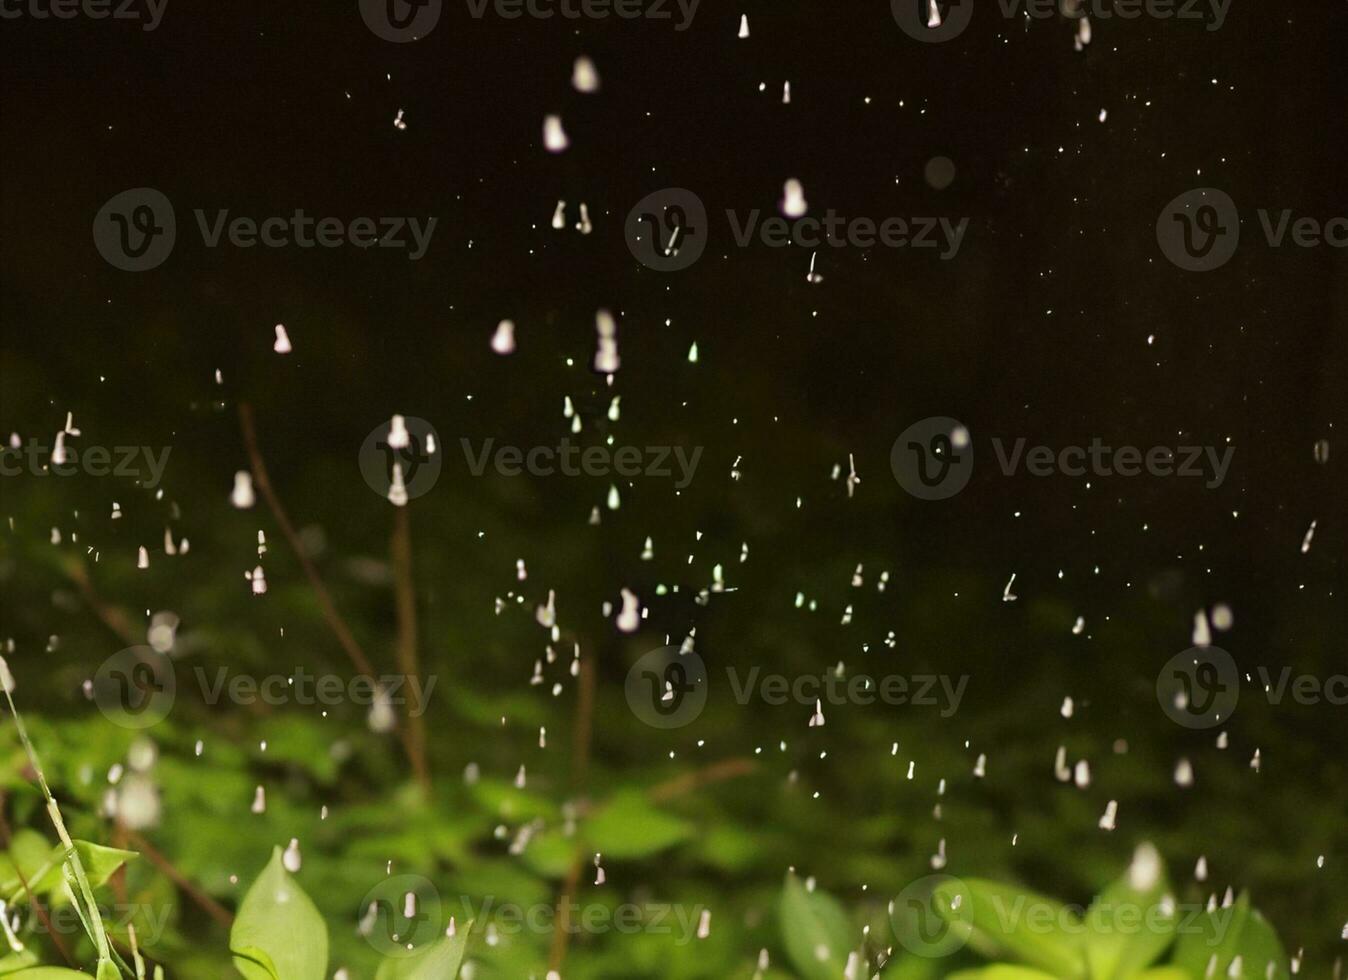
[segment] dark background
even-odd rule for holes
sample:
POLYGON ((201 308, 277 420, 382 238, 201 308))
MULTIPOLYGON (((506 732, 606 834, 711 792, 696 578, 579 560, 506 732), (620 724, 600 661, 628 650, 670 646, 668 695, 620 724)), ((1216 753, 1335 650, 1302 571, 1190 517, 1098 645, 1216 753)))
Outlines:
MULTIPOLYGON (((172 445, 164 502, 133 486, 5 477, 1 632, 53 672, 30 692, 56 714, 78 710, 78 663, 113 651, 39 653, 48 635, 98 631, 24 555, 46 549, 50 526, 79 525, 119 603, 192 612, 194 588, 231 590, 210 613, 269 638, 287 624, 333 666, 342 661, 319 621, 280 617, 244 594, 257 526, 268 526, 276 584, 299 575, 263 511, 243 516, 227 505, 232 473, 245 466, 234 405, 252 402, 272 471, 297 522, 325 528, 333 578, 372 646, 386 652, 390 612, 335 556, 384 555, 389 508, 363 486, 354 462, 361 439, 394 411, 429 418, 450 444, 440 486, 412 506, 427 661, 490 691, 520 691, 541 646, 523 614, 504 626, 491 611, 525 557, 531 606, 556 587, 564 619, 598 648, 612 724, 598 723, 595 764, 613 777, 710 734, 724 753, 791 738, 792 750, 767 764, 773 786, 796 767, 847 810, 880 819, 903 785, 877 773, 896 729, 876 718, 809 734, 796 708, 711 714, 667 745, 622 716, 621 677, 637 653, 695 625, 707 660, 799 672, 899 656, 905 668, 971 672, 967 705, 953 722, 908 722, 915 737, 960 746, 976 729, 1007 786, 970 792, 985 828, 951 850, 1009 837, 1025 813, 1050 814, 1052 748, 1069 731, 1102 754, 1115 738, 1135 739, 1160 761, 1143 786, 1111 790, 1105 758, 1085 821, 1058 824, 1063 852, 1097 849, 1115 867, 1138 833, 1170 834, 1178 865, 1204 851, 1214 816, 1238 822, 1220 837, 1229 879, 1252 886, 1289 944, 1327 950, 1343 920, 1343 824, 1331 840, 1300 826, 1301 801, 1348 806, 1343 707, 1257 704, 1248 687, 1228 755, 1164 720, 1154 702, 1155 671, 1188 644, 1194 610, 1227 601, 1237 627, 1219 640, 1245 669, 1345 672, 1346 263, 1341 249, 1268 248, 1257 235, 1257 207, 1327 218, 1344 214, 1345 3, 1234 3, 1222 31, 1183 21, 1096 22, 1094 44, 1075 53, 1069 21, 1006 22, 988 2, 960 40, 924 47, 901 33, 885 3, 702 4, 687 32, 668 22, 474 19, 450 2, 429 38, 396 46, 367 31, 354 4, 169 4, 157 31, 120 21, 1 21, 0 430, 49 438, 71 410, 88 443, 172 445), (986 452, 961 496, 930 505, 908 498, 889 473, 889 446, 910 422, 933 414, 959 417, 980 442, 1234 445, 1232 470, 1216 491, 1195 480, 1002 477, 986 452), (666 481, 636 481, 600 530, 585 523, 607 480, 470 478, 457 439, 556 445, 568 394, 600 433, 611 394, 623 396, 618 441, 706 447, 694 486, 677 496, 666 481), (911 250, 820 249, 814 286, 805 249, 735 248, 723 209, 774 211, 785 179, 800 178, 813 214, 969 216, 969 233, 953 262, 911 250), (203 248, 192 209, 247 215, 435 215, 439 220, 427 257, 410 263, 404 251, 203 248), (665 276, 639 266, 623 242, 622 218, 643 195, 673 184, 696 190, 713 216, 713 242, 692 269, 665 276), (1198 185, 1229 191, 1246 219, 1241 252, 1219 272, 1185 274, 1160 255, 1153 227, 1165 202, 1198 185), (178 247, 161 268, 133 275, 104 264, 90 239, 93 214, 115 192, 158 187, 177 207, 178 247), (597 308, 618 313, 622 365, 611 390, 589 370, 597 308), (617 638, 598 607, 635 587, 652 610, 639 643, 617 638), (126 571, 168 523, 195 540, 190 572, 157 555, 147 576, 126 571), (1221 785, 1180 798, 1168 782, 1174 754, 1231 770, 1221 785), (593 235, 549 227, 557 199, 589 204, 593 235), (1092 821, 1111 797, 1136 825, 1101 845, 1092 821), (561 156, 542 151, 542 118, 560 112, 573 145, 561 156), (603 90, 581 96, 568 83, 574 57, 594 58, 603 90), (502 317, 518 322, 519 352, 502 359, 487 344, 502 317), (932 156, 955 161, 954 184, 938 192, 922 176, 932 156), (853 500, 829 473, 852 453, 862 481, 853 500), (735 592, 692 604, 720 561, 735 592), (1089 706, 1071 728, 1056 713, 1066 694, 1089 706), (286 324, 295 353, 271 352, 274 323, 286 324), (798 590, 821 605, 813 616, 791 608, 798 590), (655 582, 683 582, 680 596, 655 599, 655 582), (656 537, 657 563, 637 561, 646 534, 656 537), (867 569, 865 597, 847 583, 858 562, 867 569), (1257 777, 1244 766, 1256 746, 1266 761, 1257 777), (1332 444, 1328 465, 1312 459, 1318 439, 1332 444), (111 498, 128 512, 116 526, 106 519, 111 498), (1311 552, 1299 548, 1310 521, 1319 521, 1311 552), (999 601, 1013 571, 1019 603, 999 601)), ((468 751, 509 775, 532 733, 496 738, 485 718, 450 709, 468 751)), ((899 830, 891 846, 921 864, 943 832, 931 824, 899 830)), ((785 849, 803 863, 828 828, 822 820, 785 849)), ((1074 877, 1039 867, 1042 888, 1074 877)))

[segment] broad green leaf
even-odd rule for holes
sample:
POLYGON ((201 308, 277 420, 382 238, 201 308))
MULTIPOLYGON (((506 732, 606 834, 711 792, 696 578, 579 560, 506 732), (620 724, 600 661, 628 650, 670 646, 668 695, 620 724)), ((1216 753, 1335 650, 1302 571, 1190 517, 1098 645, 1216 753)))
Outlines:
POLYGON ((82 972, 61 967, 38 967, 31 969, 25 969, 13 974, 6 974, 14 980, 72 980, 72 978, 79 978, 79 980, 90 980, 90 975, 82 972))
MULTIPOLYGON (((91 887, 96 888, 104 884, 126 862, 138 856, 136 852, 103 846, 82 840, 75 840, 74 846, 91 887)), ((64 847, 58 844, 54 847, 49 847, 40 868, 35 869, 36 877, 29 877, 28 886, 34 895, 45 895, 60 889, 63 881, 62 867, 66 856, 64 847)))
POLYGON ((23 880, 27 880, 31 888, 35 876, 44 874, 49 863, 52 846, 42 834, 28 828, 21 828, 13 833, 8 852, 0 857, 0 897, 11 899, 23 893, 23 880))
POLYGON ((1167 967, 1158 967, 1146 970, 1136 975, 1137 980, 1192 980, 1190 974, 1180 968, 1165 966, 1167 967))
POLYGON ((1048 973, 1032 968, 1008 964, 998 964, 975 970, 963 971, 948 976, 947 980, 1056 980, 1053 974, 1048 973))
POLYGON ((1127 980, 1159 959, 1173 941, 1176 921, 1175 902, 1161 857, 1151 844, 1143 844, 1138 847, 1128 870, 1098 897, 1086 914, 1085 951, 1093 980, 1127 980))
POLYGON ((99 962, 96 974, 96 980, 122 980, 122 975, 115 964, 110 959, 104 959, 99 962))
POLYGON ((1248 893, 1243 893, 1233 906, 1206 911, 1193 922, 1179 924, 1180 937, 1172 963, 1196 977, 1219 976, 1233 980, 1285 980, 1289 975, 1287 956, 1275 931, 1260 913, 1251 908, 1248 893), (1239 957, 1240 969, 1232 974, 1232 963, 1239 957), (1274 964, 1273 973, 1268 972, 1270 963, 1274 964))
POLYGON ((397 958, 390 957, 381 962, 376 973, 375 980, 456 980, 464 954, 471 923, 452 937, 445 936, 421 948, 410 956, 397 958))
POLYGON ((880 976, 882 980, 939 980, 942 964, 939 960, 917 956, 900 954, 889 961, 880 976))
POLYGON ((787 876, 779 907, 779 913, 783 944, 794 967, 805 980, 835 980, 843 974, 853 941, 852 928, 842 907, 835 899, 822 891, 808 891, 793 872, 787 876))
POLYGON ((36 954, 26 949, 20 952, 13 952, 0 958, 0 976, 10 976, 20 971, 37 964, 36 954))
POLYGON ((962 884, 952 881, 938 887, 937 893, 942 899, 936 907, 952 919, 972 927, 974 939, 980 939, 1032 966, 1050 973, 1060 980, 1085 980, 1086 964, 1077 935, 1082 929, 1081 921, 1061 903, 1043 896, 982 879, 963 879, 962 884), (963 901, 958 900, 962 887, 963 901), (959 910, 945 913, 946 908, 959 910))
POLYGON ((269 863, 249 889, 240 906, 230 934, 230 947, 235 956, 235 967, 249 980, 324 980, 328 956, 328 937, 324 921, 309 898, 284 868, 281 848, 275 847, 269 863), (259 963, 258 951, 267 958, 259 963))
POLYGON ((680 843, 692 836, 693 828, 689 823, 659 810, 640 791, 620 790, 589 818, 585 834, 593 850, 616 860, 647 857, 680 843))

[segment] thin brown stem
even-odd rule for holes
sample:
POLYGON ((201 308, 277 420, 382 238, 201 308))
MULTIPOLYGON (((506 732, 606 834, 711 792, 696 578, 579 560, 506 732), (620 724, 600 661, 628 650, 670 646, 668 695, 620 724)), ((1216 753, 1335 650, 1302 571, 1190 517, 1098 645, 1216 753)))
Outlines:
POLYGON ((316 594, 324 617, 358 673, 370 677, 374 676, 373 666, 339 612, 316 567, 308 556, 298 535, 272 485, 265 462, 258 445, 251 406, 242 402, 238 408, 245 448, 249 458, 254 483, 263 496, 316 594))
MULTIPOLYGON (((395 580, 397 631, 396 656, 399 669, 406 678, 419 678, 418 631, 414 581, 413 577, 410 520, 406 506, 395 509, 394 528, 391 545, 391 557, 395 580)), ((423 705, 416 706, 409 704, 406 719, 408 730, 407 746, 415 775, 427 799, 431 797, 431 779, 427 757, 427 744, 423 705), (423 709, 413 713, 413 708, 423 709)))
POLYGON ((233 922, 232 914, 207 894, 197 887, 172 864, 168 859, 137 832, 127 830, 127 837, 130 843, 166 875, 200 907, 225 928, 229 928, 233 922))
POLYGON ((757 767, 753 760, 746 758, 728 758, 659 784, 647 791, 647 796, 653 802, 663 802, 689 793, 707 784, 724 781, 752 773, 757 767))
MULTIPOLYGON (((583 790, 587 776, 593 731, 593 718, 597 677, 593 656, 581 658, 580 666, 575 728, 573 732, 572 781, 573 790, 579 792, 583 790)), ((551 970, 559 972, 565 958, 571 934, 570 915, 584 865, 584 855, 578 852, 568 869, 557 904, 556 922, 550 947, 549 964, 551 970)))
MULTIPOLYGON (((238 408, 241 428, 255 486, 262 495, 301 566, 319 601, 321 612, 359 675, 375 680, 375 672, 373 666, 339 612, 316 567, 308 556, 270 480, 267 468, 258 444, 251 406, 241 402, 238 408)), ((398 736, 415 771, 418 756, 407 726, 399 726, 398 736)))

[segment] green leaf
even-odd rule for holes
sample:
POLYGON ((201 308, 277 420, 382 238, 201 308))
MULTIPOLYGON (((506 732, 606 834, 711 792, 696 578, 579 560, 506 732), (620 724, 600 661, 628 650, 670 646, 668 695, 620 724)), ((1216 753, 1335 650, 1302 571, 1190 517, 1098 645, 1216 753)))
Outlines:
MULTIPOLYGON (((52 847, 42 840, 44 851, 43 859, 37 865, 32 862, 32 840, 26 844, 26 854, 16 854, 19 867, 23 869, 33 895, 46 895, 60 890, 63 880, 62 867, 66 858, 65 847, 59 844, 52 847)), ((138 856, 135 852, 108 847, 77 839, 73 843, 91 887, 95 888, 104 884, 125 863, 138 856)), ((6 869, 0 869, 0 876, 4 879, 0 886, 0 890, 12 895, 23 887, 14 877, 11 883, 13 860, 6 869)), ((15 845, 19 841, 16 834, 15 845)))
POLYGON ((1285 980, 1289 975, 1287 955, 1275 931, 1259 912, 1251 908, 1248 893, 1243 893, 1231 907, 1208 910, 1194 922, 1180 927, 1181 935, 1172 963, 1195 977, 1216 976, 1250 980, 1285 980), (1231 965, 1238 956, 1242 966, 1238 973, 1231 974, 1231 965), (1274 964, 1273 973, 1268 973, 1269 963, 1274 964))
POLYGON ((385 958, 380 964, 374 980, 453 980, 457 977, 465 951, 470 924, 452 937, 446 936, 422 947, 409 956, 385 958))
POLYGON ((82 972, 61 967, 38 967, 33 969, 22 970, 13 974, 6 974, 16 980, 70 980, 70 978, 80 978, 80 980, 89 980, 90 975, 82 972))
POLYGON ((10 953, 0 958, 0 976, 8 976, 37 964, 36 954, 26 949, 22 951, 10 953))
POLYGON ((1144 843, 1137 848, 1129 870, 1099 896, 1087 912, 1085 950, 1093 980, 1127 980, 1159 959, 1173 941, 1176 921, 1175 902, 1161 857, 1152 845, 1144 843))
POLYGON ((975 970, 963 971, 948 976, 947 980, 1056 980, 1053 974, 1048 973, 1032 968, 1009 964, 998 964, 975 970))
POLYGON ((249 889, 240 906, 230 934, 230 947, 235 956, 235 968, 249 980, 324 980, 328 956, 328 939, 326 927, 314 904, 284 868, 281 849, 276 847, 268 864, 249 889))
POLYGON ((1167 966, 1153 968, 1142 972, 1136 975, 1137 980, 1192 980, 1191 976, 1184 970, 1174 967, 1167 966))
POLYGON ((795 874, 787 875, 779 907, 779 913, 783 944, 792 963, 804 980, 836 980, 844 971, 853 940, 851 925, 841 905, 831 896, 818 890, 808 891, 795 874))
POLYGON ((667 849, 691 837, 694 830, 689 823, 659 810, 638 790, 622 790, 615 793, 588 821, 586 836, 593 850, 615 860, 643 858, 667 849))
POLYGON ((951 920, 972 926, 972 939, 995 947, 1062 980, 1086 980, 1086 966, 1080 943, 1073 933, 1081 931, 1081 921, 1061 903, 1040 895, 981 879, 952 880, 936 888, 940 900, 936 907, 951 920), (962 889, 964 901, 958 901, 962 889))

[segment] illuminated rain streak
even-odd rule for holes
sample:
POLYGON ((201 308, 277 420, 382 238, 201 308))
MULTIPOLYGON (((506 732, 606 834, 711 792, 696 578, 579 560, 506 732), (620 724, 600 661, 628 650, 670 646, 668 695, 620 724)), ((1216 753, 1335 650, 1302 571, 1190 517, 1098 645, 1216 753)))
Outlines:
POLYGON ((235 473, 233 486, 230 497, 231 504, 237 509, 248 509, 254 506, 256 499, 251 476, 248 471, 240 470, 235 473))
POLYGON ((747 14, 741 14, 737 36, 740 39, 747 39, 750 35, 750 29, 747 14))
POLYGON ((793 178, 786 181, 784 185, 783 198, 780 205, 783 214, 790 218, 798 218, 804 216, 809 208, 805 199, 802 185, 799 180, 793 178))
POLYGON ((811 253, 809 269, 806 277, 806 281, 811 284, 819 284, 823 282, 823 276, 815 271, 817 252, 811 253))
POLYGON ((1194 780, 1194 774, 1192 765, 1187 758, 1182 758, 1177 762, 1174 774, 1174 780, 1177 786, 1184 788, 1192 787, 1194 780))
POLYGON ((516 348, 515 333, 515 325, 513 321, 508 319, 503 319, 498 324, 491 341, 491 350, 500 355, 508 355, 514 352, 516 348))
POLYGON ((942 23, 942 16, 938 5, 937 0, 928 0, 928 12, 927 27, 931 29, 940 27, 942 23))
POLYGON ((137 568, 142 570, 149 568, 149 558, 147 549, 143 546, 138 547, 137 568))
POLYGON ((782 104, 791 104, 791 89, 789 80, 784 81, 783 87, 782 104))
POLYGON ((583 235, 587 235, 591 233, 593 229, 590 219, 587 204, 582 201, 579 206, 579 212, 580 216, 575 228, 583 235))
POLYGON ((596 314, 597 347, 594 359, 594 369, 598 372, 609 375, 616 373, 620 366, 616 335, 616 321, 608 310, 601 309, 596 314))
POLYGON ((1088 17, 1082 16, 1079 20, 1074 46, 1076 51, 1081 51, 1092 42, 1092 26, 1088 17))
POLYGON ((1116 822, 1118 807, 1117 801, 1111 799, 1107 804, 1105 812, 1101 818, 1098 825, 1100 829, 1113 832, 1116 828, 1116 822))
POLYGON ((810 718, 808 724, 808 728, 824 727, 825 723, 825 719, 822 710, 822 702, 817 698, 814 712, 810 718))
POLYGON ((286 870, 292 873, 297 873, 301 867, 302 860, 298 838, 292 838, 283 854, 283 863, 286 870))
POLYGON ((711 913, 709 909, 702 909, 697 930, 697 939, 704 939, 708 938, 710 934, 710 927, 711 913))
POLYGON ((395 118, 393 121, 393 127, 401 131, 406 130, 407 126, 404 120, 404 110, 400 108, 397 110, 395 118))
POLYGON ((405 422, 404 416, 395 413, 390 420, 390 428, 387 438, 387 445, 393 449, 400 449, 407 448, 410 443, 410 437, 405 422))
POLYGON ((561 153, 569 147, 569 140, 564 130, 561 117, 555 114, 550 114, 544 119, 543 134, 544 145, 547 152, 561 153))
POLYGON ((393 706, 389 691, 382 685, 377 685, 374 691, 374 695, 367 716, 367 726, 372 733, 379 734, 386 734, 394 730, 397 720, 397 716, 393 706))
POLYGON ((606 505, 609 510, 615 511, 620 509, 621 501, 618 489, 615 485, 611 485, 607 494, 606 505))
POLYGON ((1002 596, 1002 601, 1007 602, 1013 602, 1017 600, 1018 596, 1011 592, 1012 587, 1016 577, 1016 573, 1012 573, 1004 588, 1002 596))
POLYGON ((1316 462, 1321 465, 1325 464, 1329 461, 1330 449, 1330 442, 1326 439, 1321 439, 1315 443, 1313 451, 1313 457, 1316 462))
POLYGON ((282 354, 287 354, 292 352, 293 348, 285 326, 279 323, 275 325, 275 338, 273 346, 274 353, 282 354))
POLYGON ((621 632, 628 633, 634 632, 638 629, 640 621, 640 607, 638 597, 628 589, 624 588, 621 590, 622 606, 616 620, 616 626, 621 632))
POLYGON ((386 498, 395 506, 402 507, 408 503, 409 497, 405 484, 401 461, 395 460, 392 467, 390 487, 386 498))
POLYGON ((556 230, 562 230, 566 227, 565 211, 566 201, 558 199, 551 221, 551 227, 556 230))
POLYGON ((582 94, 591 94, 597 92, 600 88, 600 80, 598 71, 592 59, 586 56, 576 57, 573 67, 571 82, 574 89, 582 94))
POLYGON ((1208 618, 1205 611, 1201 610, 1195 614, 1194 623, 1191 639, 1193 647, 1208 648, 1211 644, 1211 635, 1208 618))
POLYGON ((251 582, 251 591, 253 595, 261 595, 266 593, 267 589, 267 585, 263 569, 261 565, 257 565, 252 572, 245 573, 245 577, 251 582))
POLYGON ((695 340, 691 345, 687 357, 688 363, 698 363, 699 355, 697 342, 695 340))
POLYGON ((250 808, 253 814, 261 814, 265 812, 266 808, 266 799, 265 790, 262 785, 258 785, 255 790, 254 798, 250 808))
POLYGON ((1311 547, 1318 521, 1313 519, 1306 532, 1301 545, 1301 553, 1304 554, 1308 553, 1311 547))

